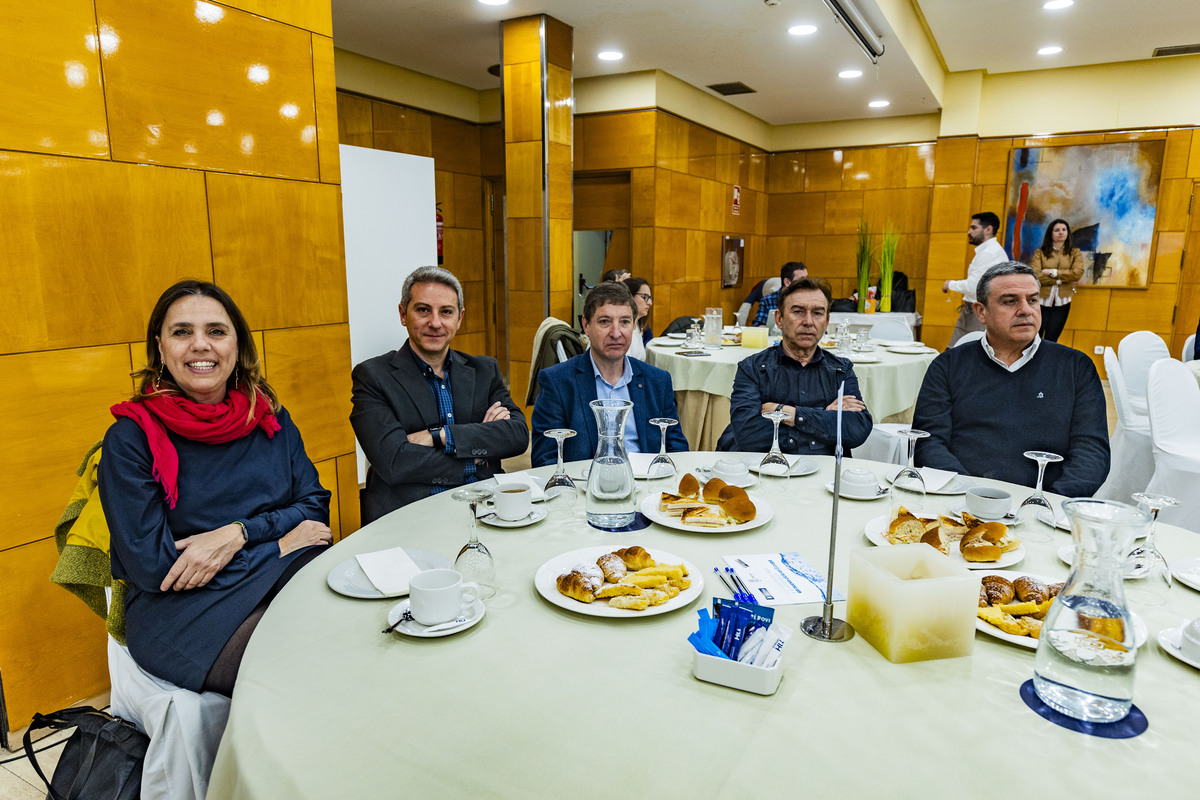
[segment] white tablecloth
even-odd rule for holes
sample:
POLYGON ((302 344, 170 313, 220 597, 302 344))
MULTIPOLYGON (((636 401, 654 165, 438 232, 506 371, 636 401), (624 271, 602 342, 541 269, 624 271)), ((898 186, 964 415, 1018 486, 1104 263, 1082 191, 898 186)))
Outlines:
POLYGON ((874 313, 844 312, 830 312, 829 330, 836 330, 837 324, 843 321, 849 322, 852 328, 868 328, 887 319, 897 319, 905 322, 915 333, 922 321, 921 314, 914 312, 880 312, 874 313))
MULTIPOLYGON (((796 551, 823 571, 827 560, 832 458, 821 457, 819 474, 795 479, 788 494, 765 496, 777 513, 763 528, 737 535, 685 534, 653 526, 636 534, 604 534, 584 527, 543 522, 526 529, 481 531, 496 557, 500 592, 477 627, 443 639, 417 640, 379 633, 395 600, 356 600, 336 595, 324 584, 328 570, 357 553, 399 545, 435 550, 452 559, 467 536, 467 510, 445 493, 402 509, 348 537, 297 575, 269 608, 246 652, 209 793, 214 798, 466 797, 531 798, 572 795, 680 798, 813 797, 1182 797, 1194 791, 1190 769, 1200 731, 1200 673, 1165 654, 1153 639, 1160 630, 1200 614, 1200 594, 1176 583, 1163 607, 1140 609, 1152 639, 1139 653, 1134 701, 1149 717, 1149 730, 1131 740, 1104 740, 1061 729, 1028 711, 1017 691, 1033 672, 1034 652, 977 633, 972 657, 897 665, 888 662, 860 636, 840 645, 810 641, 797 628, 819 605, 782 607, 776 618, 798 630, 784 653, 785 675, 777 693, 767 698, 697 681, 691 674, 694 613, 727 590, 707 576, 702 599, 690 607, 660 616, 618 621, 583 616, 551 606, 534 591, 533 576, 540 564, 566 551, 593 545, 641 545, 677 554, 708 573, 722 555, 796 551)), ((845 592, 849 552, 870 545, 862 534, 864 522, 887 511, 887 501, 842 502, 835 586, 845 592)), ((1061 580, 1068 572, 1054 552, 1071 538, 1057 531, 1051 544, 1029 544, 1022 570, 1061 580)), ((1159 545, 1168 560, 1200 556, 1200 536, 1160 525, 1159 545)), ((678 454, 683 465, 711 464, 714 454, 678 454)), ((930 509, 947 508, 962 498, 930 496, 930 509)), ((884 472, 884 464, 854 462, 884 472)))

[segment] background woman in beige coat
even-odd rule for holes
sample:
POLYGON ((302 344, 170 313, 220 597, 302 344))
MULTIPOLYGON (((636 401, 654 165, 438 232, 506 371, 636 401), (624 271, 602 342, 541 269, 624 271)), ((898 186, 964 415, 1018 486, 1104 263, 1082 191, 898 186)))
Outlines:
POLYGON ((1070 309, 1070 303, 1076 288, 1076 283, 1083 275, 1082 251, 1072 246, 1070 226, 1065 219, 1055 219, 1047 227, 1041 247, 1034 251, 1030 264, 1041 286, 1042 324, 1040 334, 1043 339, 1056 342, 1065 326, 1070 309))

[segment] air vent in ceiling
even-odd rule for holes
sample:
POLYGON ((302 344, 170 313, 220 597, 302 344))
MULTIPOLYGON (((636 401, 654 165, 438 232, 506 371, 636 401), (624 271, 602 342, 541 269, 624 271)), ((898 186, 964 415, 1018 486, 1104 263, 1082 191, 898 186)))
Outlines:
POLYGON ((740 82, 730 82, 710 85, 706 87, 724 96, 754 93, 757 91, 740 82))
POLYGON ((1186 55, 1200 54, 1200 43, 1194 44, 1163 47, 1156 48, 1153 53, 1153 57, 1162 57, 1186 55))

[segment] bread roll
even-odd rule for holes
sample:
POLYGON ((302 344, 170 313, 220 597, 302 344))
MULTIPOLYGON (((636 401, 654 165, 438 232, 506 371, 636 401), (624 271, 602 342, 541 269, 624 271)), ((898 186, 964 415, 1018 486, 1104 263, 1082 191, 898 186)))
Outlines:
POLYGON ((735 523, 742 523, 754 520, 757 513, 756 507, 744 490, 739 487, 727 487, 721 491, 722 498, 720 505, 723 513, 735 523))
POLYGON ((720 491, 728 486, 726 482, 719 478, 713 477, 704 485, 702 493, 703 500, 707 503, 718 503, 720 498, 720 491))
POLYGON ((928 544, 944 554, 948 554, 948 544, 939 527, 934 527, 923 534, 919 541, 928 544))
POLYGON ((887 533, 887 539, 892 544, 905 544, 919 542, 926 533, 924 523, 901 506, 897 509, 897 514, 890 524, 887 533))
POLYGON ((698 480, 695 475, 689 472, 684 475, 680 481, 678 493, 681 497, 690 498, 695 498, 699 496, 700 490, 700 485, 698 480))

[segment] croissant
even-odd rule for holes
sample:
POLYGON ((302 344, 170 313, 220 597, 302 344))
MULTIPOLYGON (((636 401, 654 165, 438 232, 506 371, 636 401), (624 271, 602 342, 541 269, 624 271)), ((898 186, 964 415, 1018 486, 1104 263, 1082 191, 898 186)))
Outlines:
POLYGON ((590 603, 596 599, 592 587, 592 583, 581 573, 573 571, 559 575, 556 582, 559 593, 581 602, 590 603))
POLYGON ((1020 576, 1013 581, 1013 587, 1018 599, 1039 604, 1051 598, 1048 586, 1042 581, 1028 576, 1020 576))
POLYGON ((596 563, 602 571, 605 581, 611 583, 615 583, 621 580, 627 574, 627 568, 622 558, 614 553, 607 553, 599 557, 596 563))
POLYGON ((624 562, 627 568, 631 570, 638 570, 655 566, 655 561, 643 547, 639 546, 628 547, 616 551, 615 555, 619 556, 624 562))
POLYGON ((1011 602, 1014 596, 1014 584, 1007 579, 998 575, 990 575, 982 577, 981 588, 990 605, 1003 605, 1011 602))

